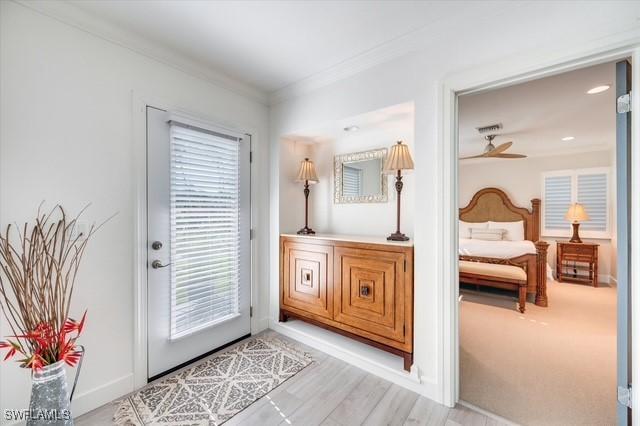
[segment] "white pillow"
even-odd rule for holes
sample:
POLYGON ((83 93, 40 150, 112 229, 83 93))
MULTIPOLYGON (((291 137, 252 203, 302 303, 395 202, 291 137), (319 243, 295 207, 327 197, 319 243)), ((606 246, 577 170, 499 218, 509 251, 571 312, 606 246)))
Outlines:
POLYGON ((488 222, 482 222, 476 223, 459 220, 459 238, 464 238, 468 239, 471 238, 471 228, 485 229, 488 228, 488 222))
POLYGON ((488 226, 489 229, 502 229, 506 231, 503 237, 504 240, 513 241, 524 241, 524 224, 523 220, 513 222, 497 222, 489 221, 488 226))
POLYGON ((503 235, 506 233, 506 229, 471 228, 471 237, 472 239, 492 241, 499 241, 503 239, 503 235))

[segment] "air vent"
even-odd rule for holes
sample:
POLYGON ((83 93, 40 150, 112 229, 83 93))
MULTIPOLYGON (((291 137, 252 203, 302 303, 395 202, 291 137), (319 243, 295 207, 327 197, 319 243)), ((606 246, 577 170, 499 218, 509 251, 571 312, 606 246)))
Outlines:
POLYGON ((498 130, 502 129, 502 125, 503 124, 499 123, 498 124, 494 124, 480 127, 477 127, 476 130, 481 134, 489 132, 494 132, 498 130))

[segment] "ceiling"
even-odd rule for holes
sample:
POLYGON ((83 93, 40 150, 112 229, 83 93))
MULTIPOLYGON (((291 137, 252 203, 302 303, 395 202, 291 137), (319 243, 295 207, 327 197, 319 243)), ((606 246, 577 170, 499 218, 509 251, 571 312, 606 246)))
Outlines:
POLYGON ((273 92, 378 49, 413 33, 435 25, 446 25, 461 17, 462 12, 471 13, 479 9, 484 13, 491 13, 491 2, 458 1, 454 2, 434 1, 359 1, 355 0, 331 1, 193 1, 139 0, 117 1, 89 0, 67 0, 66 4, 88 16, 109 23, 125 32, 161 46, 267 93, 273 92))
MULTIPOLYGON (((535 156, 610 149, 615 146, 615 63, 607 63, 482 93, 461 96, 459 100, 459 148, 461 157, 480 154, 487 143, 475 128, 502 122, 504 128, 495 133, 501 134, 494 140, 494 145, 510 141, 514 142, 508 153, 518 153, 535 156), (592 95, 586 94, 587 90, 604 84, 612 86, 608 91, 592 95), (569 136, 575 137, 570 141, 560 140, 569 136)), ((490 161, 485 159, 464 161, 468 162, 490 161)), ((494 161, 520 161, 495 159, 494 161)))
POLYGON ((392 145, 398 138, 405 138, 413 135, 414 123, 414 106, 413 102, 409 102, 388 107, 328 123, 317 125, 294 134, 286 135, 285 139, 305 143, 315 143, 332 142, 352 137, 378 139, 383 135, 388 135, 388 144, 392 145), (357 130, 346 131, 350 126, 356 126, 357 130))

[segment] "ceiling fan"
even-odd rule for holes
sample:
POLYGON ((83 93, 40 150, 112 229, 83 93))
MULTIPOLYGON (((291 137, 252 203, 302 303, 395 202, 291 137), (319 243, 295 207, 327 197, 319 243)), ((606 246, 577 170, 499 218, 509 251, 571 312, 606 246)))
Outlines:
POLYGON ((496 147, 492 142, 498 135, 494 134, 490 134, 483 137, 488 141, 483 153, 479 155, 472 156, 466 157, 461 158, 461 160, 477 158, 504 158, 509 159, 526 158, 527 156, 523 154, 519 154, 503 153, 512 146, 513 142, 508 142, 501 144, 496 147))

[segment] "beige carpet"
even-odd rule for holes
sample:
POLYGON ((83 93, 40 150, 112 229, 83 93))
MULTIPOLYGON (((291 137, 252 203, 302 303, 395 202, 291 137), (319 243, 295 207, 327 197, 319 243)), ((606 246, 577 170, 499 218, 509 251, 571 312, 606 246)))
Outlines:
POLYGON ((461 305, 460 344, 461 399, 512 421, 525 425, 615 425, 616 393, 616 288, 606 287, 596 288, 573 284, 550 282, 548 288, 549 308, 540 308, 528 302, 525 315, 517 312, 515 299, 505 296, 461 290, 463 297, 461 305))

